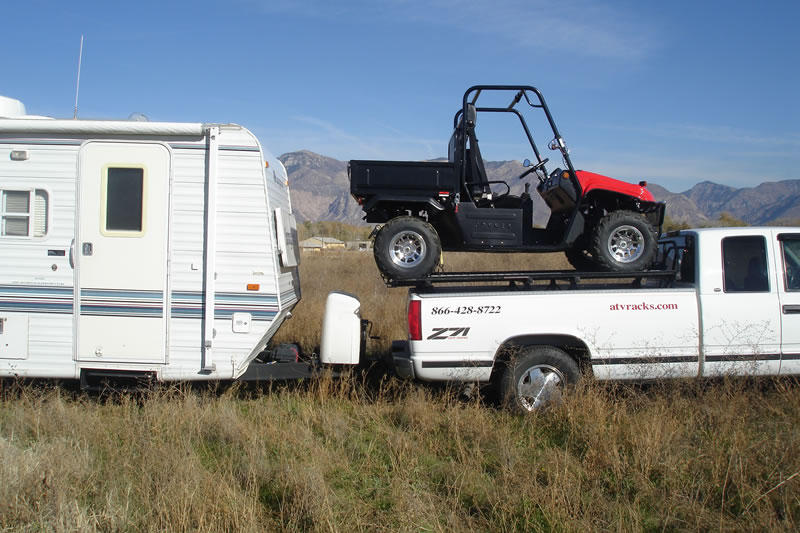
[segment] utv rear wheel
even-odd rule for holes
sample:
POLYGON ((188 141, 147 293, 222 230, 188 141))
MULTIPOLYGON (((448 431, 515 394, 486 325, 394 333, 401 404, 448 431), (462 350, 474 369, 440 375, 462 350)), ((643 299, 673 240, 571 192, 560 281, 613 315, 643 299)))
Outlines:
POLYGON ((404 216, 395 218, 382 227, 375 239, 374 252, 375 261, 381 273, 392 279, 419 278, 428 276, 435 268, 439 261, 441 253, 441 244, 436 230, 429 224, 420 219, 413 217, 404 216))
POLYGON ((600 220, 594 231, 591 249, 592 255, 603 270, 614 272, 625 272, 645 270, 652 264, 656 249, 656 231, 643 215, 630 211, 613 211, 600 220))
POLYGON ((562 350, 551 346, 533 346, 525 348, 509 361, 502 375, 500 383, 500 394, 505 407, 520 413, 530 412, 547 405, 560 402, 566 386, 576 383, 580 378, 580 370, 575 360, 562 350))

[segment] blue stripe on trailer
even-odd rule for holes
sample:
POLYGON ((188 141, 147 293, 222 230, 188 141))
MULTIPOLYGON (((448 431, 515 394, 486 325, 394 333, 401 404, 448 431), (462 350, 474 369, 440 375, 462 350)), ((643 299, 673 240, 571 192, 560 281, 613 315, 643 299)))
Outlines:
MULTIPOLYGON (((159 317, 163 316, 163 295, 161 291, 151 291, 89 288, 81 290, 81 315, 104 316, 159 317)), ((14 286, 0 286, 0 311, 42 313, 71 314, 74 310, 73 302, 74 290, 70 287, 14 286)), ((250 313, 254 319, 267 320, 274 319, 279 310, 277 295, 260 293, 249 294, 239 293, 216 293, 215 319, 227 319, 237 312, 250 313)), ((191 318, 198 319, 203 317, 203 293, 199 291, 177 291, 172 293, 170 316, 176 318, 191 318)))

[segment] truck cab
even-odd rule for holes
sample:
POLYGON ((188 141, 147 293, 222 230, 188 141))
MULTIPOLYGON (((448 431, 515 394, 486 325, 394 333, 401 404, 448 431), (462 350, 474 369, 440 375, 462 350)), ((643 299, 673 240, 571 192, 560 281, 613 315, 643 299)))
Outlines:
POLYGON ((702 356, 698 361, 697 373, 704 376, 733 375, 771 375, 800 373, 800 228, 710 228, 672 232, 664 236, 660 243, 662 252, 668 259, 674 258, 678 284, 694 288, 697 293, 700 340, 702 356))

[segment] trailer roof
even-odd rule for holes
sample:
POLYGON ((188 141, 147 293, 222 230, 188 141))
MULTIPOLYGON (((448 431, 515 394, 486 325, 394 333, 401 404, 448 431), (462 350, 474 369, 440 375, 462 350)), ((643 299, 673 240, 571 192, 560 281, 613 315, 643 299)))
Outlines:
POLYGON ((5 133, 91 134, 126 135, 175 135, 202 136, 210 125, 202 123, 152 122, 113 120, 79 120, 36 118, 16 118, 8 119, 0 118, 0 132, 5 133))

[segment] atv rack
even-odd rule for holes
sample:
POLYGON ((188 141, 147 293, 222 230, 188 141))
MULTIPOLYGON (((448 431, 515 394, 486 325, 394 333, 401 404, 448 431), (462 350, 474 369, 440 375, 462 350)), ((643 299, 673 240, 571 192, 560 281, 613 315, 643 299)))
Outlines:
POLYGON ((615 272, 597 272, 562 270, 552 270, 550 271, 498 271, 476 272, 435 272, 424 278, 415 278, 393 279, 384 277, 384 281, 387 287, 415 287, 419 289, 432 288, 436 285, 447 284, 460 284, 508 282, 508 289, 513 290, 523 290, 537 287, 557 290, 564 289, 575 289, 582 280, 607 280, 615 282, 626 282, 631 286, 637 288, 642 286, 644 280, 655 280, 659 287, 671 287, 676 277, 676 270, 652 270, 623 273, 615 272))

